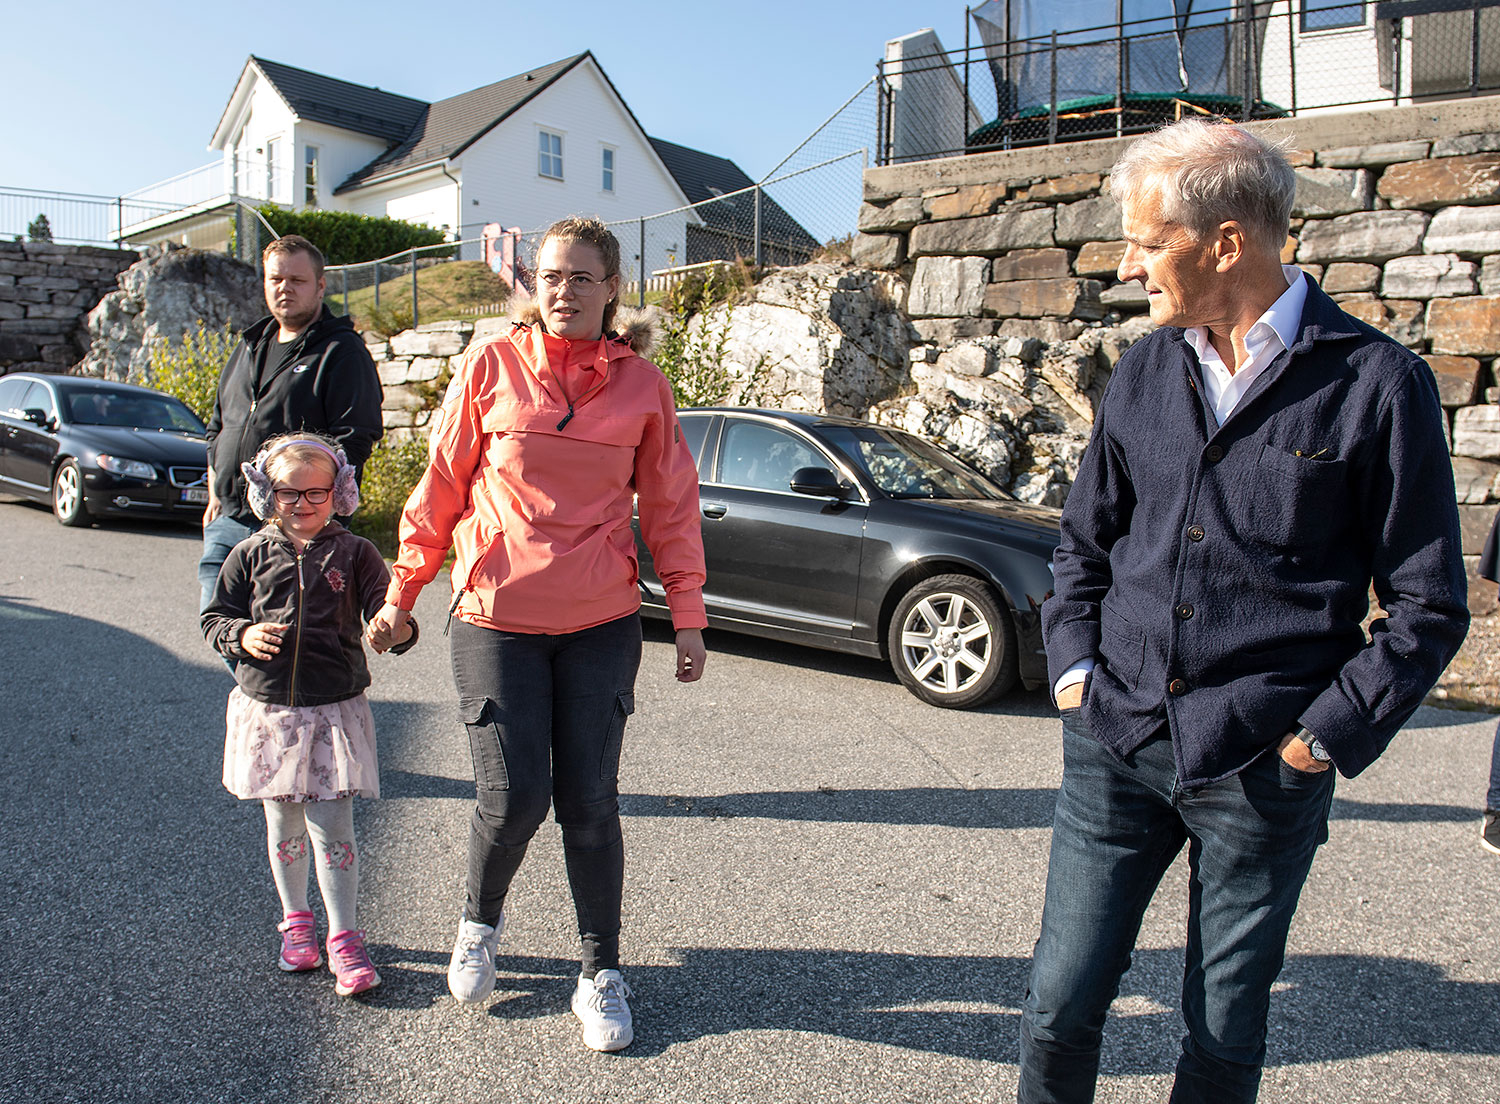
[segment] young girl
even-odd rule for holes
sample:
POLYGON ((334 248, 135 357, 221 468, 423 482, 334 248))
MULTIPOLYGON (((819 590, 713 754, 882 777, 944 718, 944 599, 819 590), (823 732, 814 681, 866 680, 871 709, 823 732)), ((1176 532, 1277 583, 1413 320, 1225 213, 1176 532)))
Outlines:
MULTIPOLYGON (((358 861, 353 828, 352 796, 380 796, 373 719, 363 691, 371 681, 361 645, 362 622, 382 606, 390 572, 374 545, 331 520, 335 512, 347 517, 359 506, 355 470, 330 442, 306 433, 268 440, 253 462, 242 465, 251 509, 268 524, 231 550, 200 622, 207 642, 235 665, 236 686, 228 701, 223 784, 240 799, 261 799, 267 819, 270 864, 284 914, 279 967, 286 971, 308 971, 323 964, 308 896, 308 866, 314 862, 329 924, 327 952, 338 995, 347 996, 373 988, 380 980, 355 925, 358 861)), ((415 631, 371 642, 377 651, 405 652, 416 641, 415 631)))

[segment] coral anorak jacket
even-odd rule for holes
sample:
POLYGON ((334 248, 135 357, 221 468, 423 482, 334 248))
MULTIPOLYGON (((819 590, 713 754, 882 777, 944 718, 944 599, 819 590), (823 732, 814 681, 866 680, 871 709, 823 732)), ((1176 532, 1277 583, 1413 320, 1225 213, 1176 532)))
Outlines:
POLYGON ((451 544, 457 557, 452 571, 453 615, 476 626, 511 632, 559 634, 590 628, 632 613, 640 607, 636 548, 631 526, 633 499, 638 503, 640 526, 678 629, 707 627, 701 590, 705 579, 696 468, 677 421, 670 385, 659 369, 614 335, 590 341, 567 341, 547 334, 540 324, 516 324, 509 333, 468 349, 448 390, 431 443, 430 465, 406 504, 400 527, 401 546, 386 600, 409 611, 422 587, 436 576, 451 544))

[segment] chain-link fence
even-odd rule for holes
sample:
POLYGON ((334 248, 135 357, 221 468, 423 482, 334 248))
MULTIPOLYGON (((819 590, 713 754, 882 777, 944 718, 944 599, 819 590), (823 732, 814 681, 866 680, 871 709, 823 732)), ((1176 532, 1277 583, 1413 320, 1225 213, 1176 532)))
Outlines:
POLYGON ((1118 21, 1097 27, 1066 24, 1074 10, 1038 0, 989 0, 968 11, 981 42, 956 50, 890 51, 877 69, 876 163, 881 165, 968 153, 1139 133, 1191 113, 1246 119, 1281 117, 1360 105, 1414 103, 1428 98, 1475 95, 1500 89, 1500 0, 1385 0, 1372 4, 1282 0, 1200 9, 1180 4, 1178 16, 1125 18, 1137 4, 1117 3, 1118 21))

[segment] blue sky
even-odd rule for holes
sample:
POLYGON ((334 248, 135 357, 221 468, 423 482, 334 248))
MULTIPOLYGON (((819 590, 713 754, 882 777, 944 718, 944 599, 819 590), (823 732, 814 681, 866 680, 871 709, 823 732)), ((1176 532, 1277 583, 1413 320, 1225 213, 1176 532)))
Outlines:
POLYGON ((207 144, 247 56, 253 54, 422 99, 438 100, 587 49, 595 56, 649 134, 731 158, 754 178, 770 170, 872 75, 886 40, 930 25, 950 50, 963 46, 965 7, 961 0, 937 3, 894 0, 765 0, 737 5, 710 0, 669 0, 639 3, 556 0, 527 4, 451 0, 296 3, 273 0, 245 4, 6 0, 0 46, 0 185, 106 195, 124 193, 210 162, 207 144))

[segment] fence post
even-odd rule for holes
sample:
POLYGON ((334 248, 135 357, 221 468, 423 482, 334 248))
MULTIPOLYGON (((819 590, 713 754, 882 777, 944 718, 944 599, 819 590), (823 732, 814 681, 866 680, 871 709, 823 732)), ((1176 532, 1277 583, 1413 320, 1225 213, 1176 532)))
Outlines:
POLYGON ((646 272, 645 249, 645 219, 643 215, 639 221, 638 287, 638 307, 644 310, 646 303, 646 272))
POLYGON ((1049 110, 1049 129, 1048 144, 1053 145, 1057 143, 1058 129, 1057 92, 1057 66, 1058 62, 1057 43, 1058 32, 1054 29, 1051 34, 1049 110))
POLYGON ((349 304, 348 277, 348 271, 347 266, 341 266, 342 287, 342 291, 344 314, 346 317, 350 315, 349 304))
POLYGON ((117 220, 115 242, 117 248, 121 247, 123 243, 123 206, 122 197, 116 196, 116 208, 117 220))
POLYGON ((414 246, 411 251, 411 279, 412 301, 412 329, 416 328, 419 322, 417 263, 416 249, 414 246))
POLYGON ((763 263, 762 250, 762 190, 759 184, 755 184, 754 192, 754 262, 757 268, 761 268, 763 263))
POLYGON ((374 291, 374 309, 378 311, 380 307, 380 264, 378 260, 373 263, 374 291))

